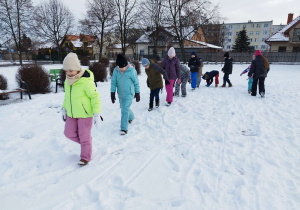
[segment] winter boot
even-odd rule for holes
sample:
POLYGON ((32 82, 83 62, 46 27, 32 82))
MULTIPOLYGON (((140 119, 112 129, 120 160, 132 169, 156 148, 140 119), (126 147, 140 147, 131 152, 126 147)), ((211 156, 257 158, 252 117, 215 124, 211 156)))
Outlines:
POLYGON ((166 106, 169 107, 171 104, 171 102, 167 102, 166 106))
POLYGON ((149 104, 149 108, 148 111, 152 111, 153 109, 153 104, 149 104))
POLYGON ((220 87, 226 87, 226 84, 224 84, 220 87))
POLYGON ((79 165, 83 166, 88 164, 88 161, 84 160, 85 159, 80 159, 78 163, 78 165, 79 165))
POLYGON ((133 120, 128 120, 129 124, 131 124, 133 120))
POLYGON ((232 87, 232 83, 229 83, 229 87, 232 87))
POLYGON ((248 93, 251 94, 251 90, 248 90, 248 93))
POLYGON ((264 92, 260 92, 261 97, 264 98, 265 94, 264 92))
POLYGON ((127 131, 125 130, 121 130, 120 133, 120 135, 126 135, 127 133, 127 131))
POLYGON ((159 100, 155 100, 155 105, 157 109, 159 106, 159 100))
POLYGON ((215 84, 215 87, 218 87, 218 84, 215 84))
POLYGON ((182 95, 181 97, 186 97, 186 95, 182 95))

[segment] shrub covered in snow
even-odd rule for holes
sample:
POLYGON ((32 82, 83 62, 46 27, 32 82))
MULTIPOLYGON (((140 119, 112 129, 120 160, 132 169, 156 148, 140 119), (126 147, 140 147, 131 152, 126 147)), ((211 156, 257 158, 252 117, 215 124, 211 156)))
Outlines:
MULTIPOLYGON (((6 77, 5 77, 2 75, 0 75, 0 90, 6 90, 7 88, 7 81, 6 77)), ((0 100, 5 100, 9 98, 9 96, 7 95, 0 95, 0 100)))
POLYGON ((23 81, 28 84, 29 89, 32 94, 42 93, 42 94, 50 92, 50 82, 49 75, 43 67, 39 65, 35 64, 33 65, 25 65, 19 68, 16 77, 16 79, 19 84, 23 81))
POLYGON ((96 83, 97 82, 99 81, 102 82, 106 81, 107 73, 106 67, 105 64, 97 62, 92 63, 89 67, 89 71, 90 69, 93 73, 95 78, 96 83))

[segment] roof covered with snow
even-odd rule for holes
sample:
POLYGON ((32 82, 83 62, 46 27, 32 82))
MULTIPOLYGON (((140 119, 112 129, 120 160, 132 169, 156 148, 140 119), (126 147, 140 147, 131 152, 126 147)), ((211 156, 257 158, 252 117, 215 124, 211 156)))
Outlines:
POLYGON ((267 39, 266 38, 266 42, 283 41, 283 42, 285 41, 289 41, 289 37, 287 33, 294 25, 300 21, 300 16, 298 16, 298 17, 294 19, 294 20, 277 32, 271 36, 267 39))
POLYGON ((211 48, 218 49, 222 49, 222 47, 207 43, 199 41, 191 40, 189 40, 189 41, 202 45, 200 48, 211 48))

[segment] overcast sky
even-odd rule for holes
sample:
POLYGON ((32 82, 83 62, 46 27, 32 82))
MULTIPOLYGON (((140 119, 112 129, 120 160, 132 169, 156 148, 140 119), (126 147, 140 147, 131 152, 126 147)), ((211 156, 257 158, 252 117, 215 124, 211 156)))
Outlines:
MULTIPOLYGON (((300 5, 299 0, 246 0, 209 0, 214 4, 219 4, 220 8, 220 12, 223 17, 226 17, 225 23, 249 22, 247 21, 250 20, 254 22, 263 21, 269 21, 273 20, 273 25, 286 24, 287 20, 288 13, 294 13, 294 18, 300 15, 300 5)), ((85 6, 86 0, 63 0, 64 4, 67 5, 72 12, 75 16, 77 20, 81 18, 86 11, 85 6)), ((32 0, 35 5, 43 1, 41 0, 32 0)))

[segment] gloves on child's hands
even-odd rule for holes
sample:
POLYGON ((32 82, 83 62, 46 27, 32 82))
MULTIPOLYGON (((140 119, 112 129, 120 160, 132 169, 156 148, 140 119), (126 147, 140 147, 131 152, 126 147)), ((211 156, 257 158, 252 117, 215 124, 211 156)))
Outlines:
POLYGON ((62 116, 62 120, 65 121, 66 121, 66 119, 67 113, 65 108, 62 108, 61 112, 62 116))
POLYGON ((181 79, 178 79, 177 82, 177 84, 180 84, 181 83, 181 79))
POLYGON ((101 121, 103 121, 103 118, 99 115, 101 114, 93 114, 93 124, 97 126, 98 127, 99 126, 101 121))
POLYGON ((167 85, 171 85, 170 84, 169 80, 165 80, 165 84, 167 85))
POLYGON ((242 76, 244 74, 242 73, 239 75, 242 76))
POLYGON ((136 102, 139 102, 140 100, 140 93, 135 93, 136 102))
POLYGON ((116 98, 115 97, 115 92, 111 92, 111 99, 112 103, 115 103, 116 98))

